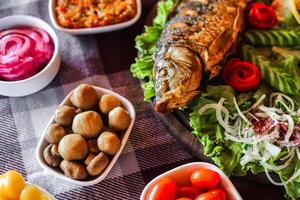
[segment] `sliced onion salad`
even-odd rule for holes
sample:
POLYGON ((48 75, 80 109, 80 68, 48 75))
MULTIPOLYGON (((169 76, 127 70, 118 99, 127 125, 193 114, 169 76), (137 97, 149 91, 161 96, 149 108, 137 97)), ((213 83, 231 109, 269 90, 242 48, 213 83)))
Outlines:
POLYGON ((277 92, 271 94, 269 98, 269 107, 262 104, 267 95, 263 94, 250 108, 244 111, 240 109, 235 97, 232 98, 236 109, 236 113, 229 113, 229 110, 223 105, 226 99, 225 98, 221 98, 218 103, 213 103, 205 105, 199 109, 199 115, 203 114, 207 109, 215 109, 217 121, 225 129, 224 133, 225 139, 244 144, 243 156, 241 157, 240 164, 243 166, 250 162, 260 162, 263 167, 270 182, 276 185, 285 185, 292 181, 300 175, 300 170, 295 171, 293 175, 288 180, 281 183, 276 182, 269 176, 269 171, 279 171, 284 169, 295 159, 300 159, 300 135, 293 136, 297 126, 300 130, 300 109, 296 110, 294 100, 287 95, 277 92), (280 153, 287 150, 287 154, 280 153), (296 117, 297 123, 293 122, 296 117))

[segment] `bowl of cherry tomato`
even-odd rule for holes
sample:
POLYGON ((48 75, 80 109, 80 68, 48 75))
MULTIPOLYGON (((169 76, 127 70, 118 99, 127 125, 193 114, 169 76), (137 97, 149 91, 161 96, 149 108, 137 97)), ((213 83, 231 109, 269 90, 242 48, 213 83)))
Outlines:
POLYGON ((223 171, 216 166, 208 163, 202 162, 195 162, 186 164, 166 172, 160 175, 147 184, 143 191, 141 195, 140 200, 242 200, 242 198, 230 180, 223 172, 223 171))

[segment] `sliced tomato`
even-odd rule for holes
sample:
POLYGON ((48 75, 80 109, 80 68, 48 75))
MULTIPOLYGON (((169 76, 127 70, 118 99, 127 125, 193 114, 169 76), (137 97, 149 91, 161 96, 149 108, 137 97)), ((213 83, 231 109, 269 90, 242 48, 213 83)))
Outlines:
POLYGON ((162 178, 153 185, 148 192, 145 200, 176 200, 177 196, 177 185, 172 179, 168 178, 162 178))
POLYGON ((194 200, 190 198, 186 198, 185 197, 176 199, 177 200, 194 200))
POLYGON ((208 192, 201 194, 194 199, 196 200, 225 200, 227 199, 225 191, 222 189, 216 189, 212 190, 208 192))
POLYGON ((179 188, 178 189, 178 197, 185 197, 193 199, 197 197, 200 193, 200 189, 194 186, 184 186, 179 188))
POLYGON ((192 173, 190 178, 192 185, 201 189, 208 190, 210 190, 216 188, 219 182, 220 178, 219 174, 216 172, 212 170, 203 168, 199 168, 201 169, 196 170, 192 173))

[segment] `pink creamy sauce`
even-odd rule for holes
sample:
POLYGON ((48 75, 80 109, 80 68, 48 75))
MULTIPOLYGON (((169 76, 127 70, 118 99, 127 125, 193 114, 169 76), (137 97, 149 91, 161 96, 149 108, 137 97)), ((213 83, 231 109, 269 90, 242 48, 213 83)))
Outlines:
POLYGON ((52 57, 54 49, 54 46, 52 40, 48 34, 43 30, 38 28, 30 27, 21 27, 19 28, 14 28, 2 31, 0 31, 0 80, 7 81, 16 81, 25 79, 31 77, 39 72, 48 64, 52 57))

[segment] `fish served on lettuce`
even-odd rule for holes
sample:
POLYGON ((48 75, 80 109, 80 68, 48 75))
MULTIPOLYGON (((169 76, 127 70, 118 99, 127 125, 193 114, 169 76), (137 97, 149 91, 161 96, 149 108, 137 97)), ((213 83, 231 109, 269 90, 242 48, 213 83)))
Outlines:
MULTIPOLYGON (((243 1, 204 0, 194 1, 160 0, 157 6, 157 13, 151 26, 146 26, 144 33, 136 37, 136 47, 139 53, 135 63, 131 65, 131 71, 135 77, 143 80, 144 100, 148 101, 156 99, 156 111, 168 111, 186 104, 197 92, 200 81, 205 72, 212 77, 219 73, 219 65, 225 66, 221 76, 207 82, 208 86, 201 85, 201 96, 196 96, 186 107, 185 112, 190 112, 189 119, 190 128, 193 135, 197 137, 203 146, 203 154, 211 159, 228 175, 244 176, 250 171, 254 174, 265 172, 271 183, 284 186, 288 197, 292 199, 300 199, 300 61, 300 43, 299 14, 295 15, 295 0, 255 0, 248 4, 245 10, 243 1), (246 21, 244 33, 240 35, 238 49, 228 62, 228 54, 236 41, 230 40, 228 45, 221 45, 225 38, 217 39, 224 29, 236 26, 237 21, 232 22, 233 18, 222 21, 226 26, 218 24, 214 21, 204 25, 203 16, 212 16, 204 19, 219 19, 230 14, 219 13, 218 17, 212 15, 217 13, 213 7, 218 6, 221 1, 225 5, 236 5, 235 9, 243 9, 246 21), (194 13, 200 19, 193 25, 189 20, 194 13), (217 53, 221 52, 220 57, 210 54, 211 49, 218 49, 217 53), (269 173, 273 173, 279 175, 280 181, 273 180, 269 173), (191 7, 201 5, 196 12, 189 11, 191 7), (211 35, 210 31, 216 31, 217 35, 211 35), (252 21, 252 27, 246 22, 252 21), (204 34, 196 39, 197 34, 204 34), (196 44, 203 44, 202 49, 196 44), (201 9, 210 7, 211 10, 201 9), (198 75, 191 75, 192 71, 198 75), (188 17, 183 14, 189 13, 188 17)), ((243 20, 240 29, 232 29, 238 32, 243 28, 243 20)))
POLYGON ((244 0, 183 0, 177 7, 175 13, 166 25, 157 44, 157 48, 153 60, 154 67, 153 72, 154 84, 156 97, 155 100, 155 107, 156 111, 163 112, 171 111, 176 108, 185 106, 188 101, 198 94, 197 90, 200 84, 203 70, 209 74, 211 78, 219 74, 220 69, 219 62, 223 60, 224 56, 236 41, 238 35, 242 29, 244 24, 243 13, 246 3, 244 0))

